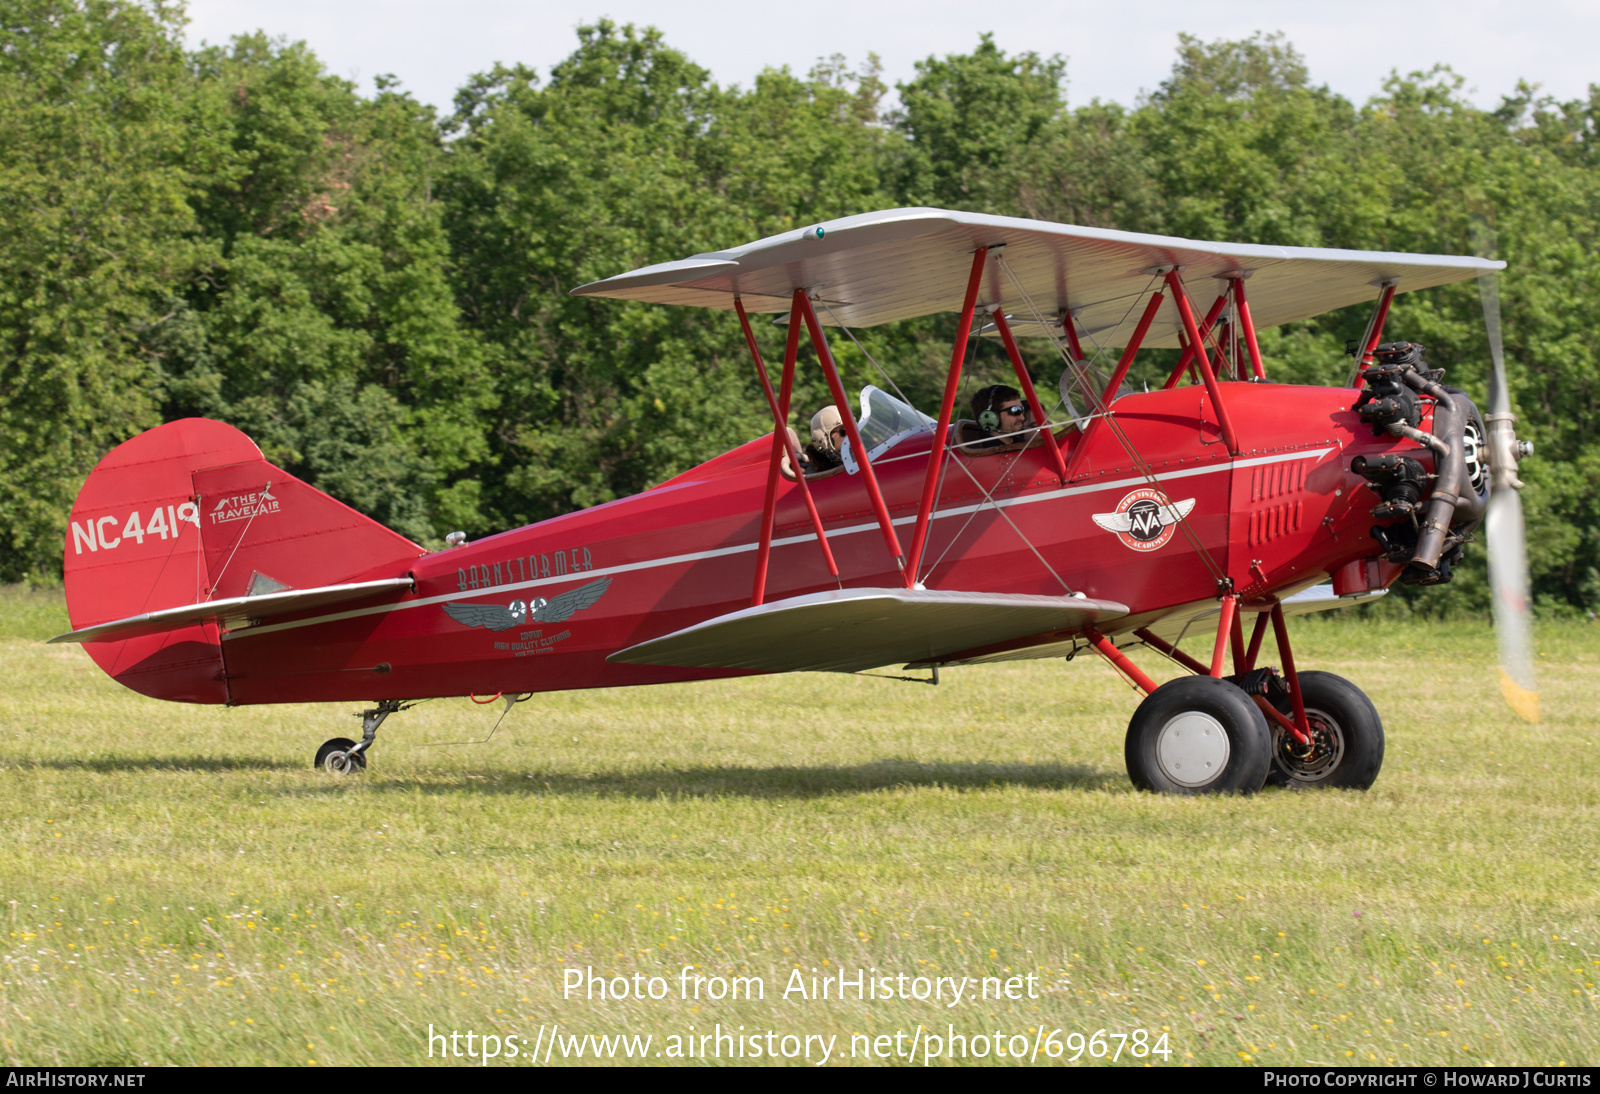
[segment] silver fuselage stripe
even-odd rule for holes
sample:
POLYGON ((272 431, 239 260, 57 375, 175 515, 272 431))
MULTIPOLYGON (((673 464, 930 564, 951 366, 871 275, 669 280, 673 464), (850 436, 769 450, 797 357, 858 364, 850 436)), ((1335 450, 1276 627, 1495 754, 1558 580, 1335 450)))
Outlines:
MULTIPOLYGON (((575 581, 706 560, 757 551, 759 544, 751 543, 695 552, 494 586, 489 590, 472 590, 335 613, 300 620, 241 629, 222 635, 226 641, 308 626, 474 598, 575 581)), ((1143 475, 1092 484, 1066 487, 1034 494, 938 510, 932 519, 944 519, 968 515, 989 507, 1004 508, 1055 500, 1072 496, 1150 484, 1143 475)), ((1158 478, 1158 484, 1191 477, 1286 462, 1320 458, 1335 450, 1336 445, 1319 449, 1238 460, 1162 473, 1158 478)), ((876 521, 827 530, 829 538, 878 530, 880 525, 876 521)), ((772 539, 772 548, 816 541, 814 530, 804 534, 772 539)), ((914 525, 916 515, 893 518, 893 525, 914 525)))

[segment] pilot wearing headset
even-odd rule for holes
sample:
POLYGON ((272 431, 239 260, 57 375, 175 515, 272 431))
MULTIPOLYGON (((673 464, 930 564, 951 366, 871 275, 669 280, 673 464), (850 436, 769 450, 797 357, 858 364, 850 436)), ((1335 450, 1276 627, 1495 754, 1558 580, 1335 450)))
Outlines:
POLYGON ((810 430, 812 441, 799 456, 805 475, 816 475, 840 466, 841 462, 840 449, 848 434, 838 410, 834 405, 826 405, 812 417, 810 430))
POLYGON ((1031 431, 1035 426, 1030 410, 1017 389, 1004 385, 991 385, 974 393, 970 402, 972 413, 985 439, 967 447, 977 449, 1015 449, 1025 447, 1033 438, 1031 431))

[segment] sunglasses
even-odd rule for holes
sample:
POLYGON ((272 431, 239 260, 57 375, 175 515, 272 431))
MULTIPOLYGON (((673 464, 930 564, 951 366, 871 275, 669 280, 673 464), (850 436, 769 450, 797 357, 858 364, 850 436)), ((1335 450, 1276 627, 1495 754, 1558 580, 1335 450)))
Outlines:
POLYGON ((1022 416, 1027 413, 1027 409, 1025 405, 1020 403, 1000 408, 1000 412, 1006 414, 1014 416, 1022 416))

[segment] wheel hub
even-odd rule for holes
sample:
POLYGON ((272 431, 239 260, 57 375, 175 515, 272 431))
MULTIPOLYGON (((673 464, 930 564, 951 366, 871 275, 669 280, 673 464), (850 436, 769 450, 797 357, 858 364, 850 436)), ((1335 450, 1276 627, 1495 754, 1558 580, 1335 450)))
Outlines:
POLYGON ((1324 712, 1307 709, 1306 713, 1312 732, 1312 742, 1308 749, 1301 750, 1295 741, 1280 728, 1276 729, 1279 761, 1293 780, 1316 783, 1338 767, 1344 756, 1344 735, 1339 725, 1324 712))
POLYGON ((364 758, 361 754, 351 751, 335 750, 328 753, 323 762, 324 770, 330 774, 341 775, 357 773, 364 769, 365 763, 364 758))
POLYGON ((1231 744, 1227 733, 1220 721, 1208 714, 1197 711, 1186 711, 1169 720, 1158 733, 1155 750, 1156 761, 1163 775, 1177 785, 1189 788, 1203 787, 1213 781, 1223 773, 1231 753, 1231 744))

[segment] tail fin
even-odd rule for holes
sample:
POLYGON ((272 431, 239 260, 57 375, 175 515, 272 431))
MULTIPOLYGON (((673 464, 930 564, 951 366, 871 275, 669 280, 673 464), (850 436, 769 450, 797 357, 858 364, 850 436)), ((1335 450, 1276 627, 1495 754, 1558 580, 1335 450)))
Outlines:
MULTIPOLYGON (((69 616, 75 629, 144 613, 212 600, 402 573, 424 549, 268 463, 251 439, 230 425, 206 419, 184 419, 145 432, 114 449, 94 468, 74 504, 66 541, 65 578, 69 616)), ((86 645, 93 659, 109 674, 132 689, 158 698, 217 703, 229 701, 219 637, 214 624, 204 623, 165 633, 86 645)))

